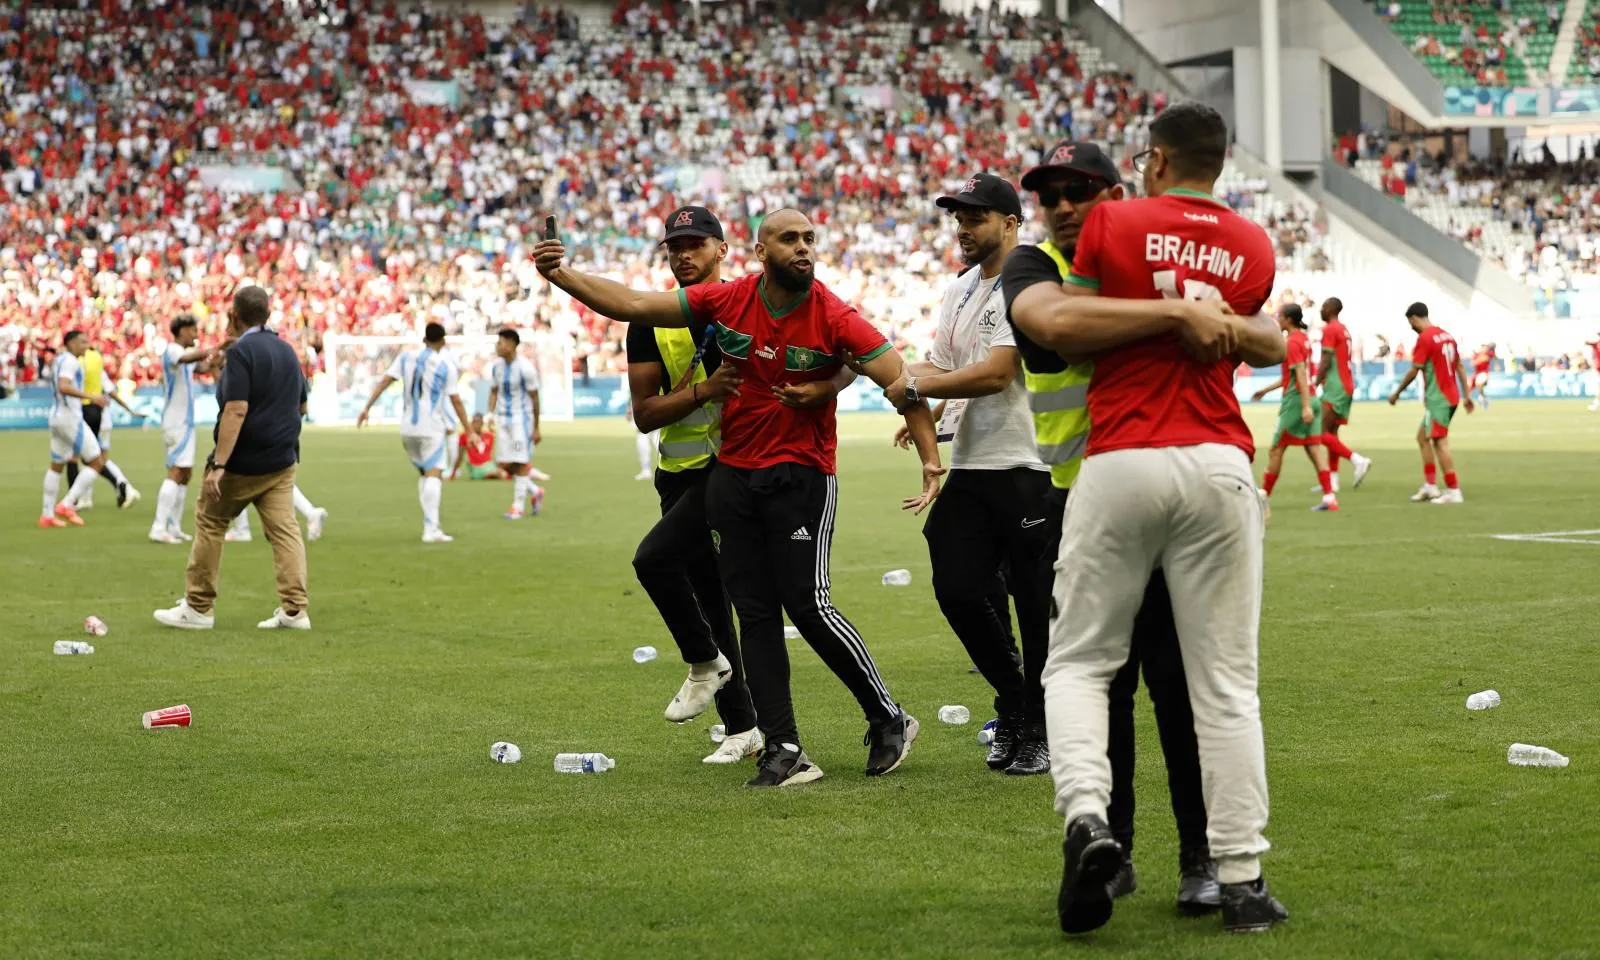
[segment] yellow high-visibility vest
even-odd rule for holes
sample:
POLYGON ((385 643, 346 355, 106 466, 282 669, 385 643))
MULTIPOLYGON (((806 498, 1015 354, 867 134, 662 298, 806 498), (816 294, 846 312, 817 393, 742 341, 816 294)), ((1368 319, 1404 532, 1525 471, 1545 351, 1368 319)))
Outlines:
MULTIPOLYGON (((1037 454, 1050 468, 1053 487, 1069 490, 1078 475, 1086 448, 1090 425, 1087 403, 1087 393, 1094 366, 1088 362, 1071 365, 1058 372, 1040 373, 1029 369, 1024 359, 1024 380, 1034 425, 1037 454)), ((1061 251, 1049 240, 1038 247, 1055 261, 1064 283, 1070 274, 1070 265, 1061 251)))
MULTIPOLYGON (((720 447, 720 405, 707 401, 682 419, 661 429, 658 443, 659 469, 671 473, 707 466, 720 447)), ((653 332, 667 372, 666 390, 670 391, 677 385, 687 371, 696 349, 694 334, 687 328, 658 328, 653 332)), ((703 363, 697 363, 691 383, 704 383, 708 378, 703 363)))

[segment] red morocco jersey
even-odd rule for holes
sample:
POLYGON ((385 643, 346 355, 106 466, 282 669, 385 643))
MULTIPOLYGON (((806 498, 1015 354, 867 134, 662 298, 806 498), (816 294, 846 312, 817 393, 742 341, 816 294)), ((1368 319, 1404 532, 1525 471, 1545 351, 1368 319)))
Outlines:
POLYGON ((703 283, 679 290, 680 303, 699 342, 703 325, 712 324, 724 362, 734 363, 744 382, 738 395, 727 398, 722 412, 720 462, 742 469, 758 469, 788 462, 811 466, 827 474, 835 473, 836 434, 835 403, 816 409, 793 409, 782 405, 772 391, 775 385, 830 380, 842 365, 841 352, 847 350, 863 361, 873 359, 891 348, 881 333, 818 281, 799 302, 777 312, 766 303, 764 275, 751 274, 727 284, 703 283))
POLYGON ((1431 401, 1440 400, 1453 407, 1459 405, 1461 401, 1457 376, 1459 353, 1456 342, 1450 334, 1437 325, 1431 325, 1419 333, 1412 355, 1413 364, 1423 368, 1425 398, 1431 401))
MULTIPOLYGON (((1098 289, 1101 296, 1128 299, 1224 299, 1238 315, 1258 314, 1273 288, 1276 266, 1273 245, 1263 230, 1205 194, 1179 189, 1156 197, 1098 204, 1088 216, 1080 236, 1069 282, 1098 289)), ((1202 365, 1184 353, 1177 335, 1165 335, 1123 345, 1097 355, 1088 394, 1091 429, 1087 450, 1089 456, 1121 449, 1181 446, 1218 443, 1236 446, 1253 458, 1254 444, 1233 391, 1234 358, 1202 365)))
POLYGON ((1346 395, 1353 395, 1354 387, 1352 368, 1352 344, 1348 330, 1340 320, 1334 319, 1325 323, 1321 335, 1321 350, 1332 357, 1330 374, 1338 379, 1346 395))

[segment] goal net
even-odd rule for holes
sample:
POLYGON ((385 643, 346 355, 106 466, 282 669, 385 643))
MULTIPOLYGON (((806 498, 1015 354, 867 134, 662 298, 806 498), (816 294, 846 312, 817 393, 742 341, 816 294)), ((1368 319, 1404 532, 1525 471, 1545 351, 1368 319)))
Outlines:
MULTIPOLYGON (((421 345, 417 336, 358 336, 331 334, 324 336, 323 370, 313 379, 308 412, 314 424, 353 425, 368 397, 398 355, 421 345)), ((545 331, 520 330, 520 354, 533 362, 542 382, 539 395, 542 420, 571 420, 574 414, 571 340, 545 331)), ((446 352, 456 363, 460 372, 458 389, 468 414, 486 413, 491 384, 486 373, 495 355, 495 334, 451 337, 447 341, 446 352)), ((374 407, 369 421, 376 423, 399 423, 404 391, 392 386, 374 407)))

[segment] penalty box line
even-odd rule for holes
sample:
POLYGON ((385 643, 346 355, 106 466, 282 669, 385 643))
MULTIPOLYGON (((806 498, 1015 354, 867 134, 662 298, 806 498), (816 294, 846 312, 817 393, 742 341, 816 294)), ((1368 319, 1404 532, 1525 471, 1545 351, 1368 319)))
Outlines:
POLYGON ((1538 533, 1517 533, 1492 535, 1494 539, 1508 541, 1600 545, 1600 529, 1594 530, 1575 530, 1538 533))

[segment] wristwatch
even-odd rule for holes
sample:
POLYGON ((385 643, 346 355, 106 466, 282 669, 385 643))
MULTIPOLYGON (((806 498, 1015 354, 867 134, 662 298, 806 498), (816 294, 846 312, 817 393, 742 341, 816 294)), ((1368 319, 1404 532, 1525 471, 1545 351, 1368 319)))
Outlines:
POLYGON ((904 394, 907 400, 914 403, 919 402, 921 398, 917 390, 917 377, 913 376, 908 376, 905 381, 904 394))

